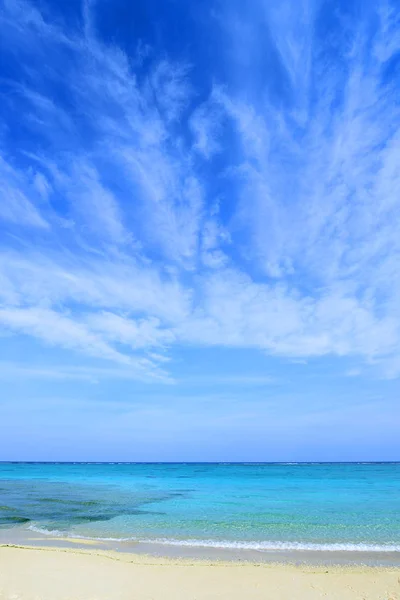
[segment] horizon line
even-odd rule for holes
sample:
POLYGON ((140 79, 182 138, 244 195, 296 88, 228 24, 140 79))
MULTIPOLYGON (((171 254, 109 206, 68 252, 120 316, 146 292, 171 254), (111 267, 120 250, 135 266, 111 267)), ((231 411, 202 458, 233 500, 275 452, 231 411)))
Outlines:
POLYGON ((363 460, 355 461, 45 461, 11 460, 0 461, 0 465, 9 464, 45 464, 86 465, 201 465, 242 465, 246 466, 259 465, 312 465, 335 464, 356 464, 360 465, 377 464, 400 464, 400 460, 372 461, 363 460))

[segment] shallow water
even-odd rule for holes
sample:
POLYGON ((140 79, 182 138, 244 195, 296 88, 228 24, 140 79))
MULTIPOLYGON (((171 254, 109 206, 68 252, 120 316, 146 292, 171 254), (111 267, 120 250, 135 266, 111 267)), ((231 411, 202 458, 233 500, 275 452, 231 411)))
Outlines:
POLYGON ((65 536, 114 540, 156 542, 158 547, 241 549, 268 551, 320 551, 384 553, 400 552, 400 463, 350 464, 63 464, 2 463, 0 467, 0 526, 6 529, 15 528, 44 533, 50 536, 65 536))

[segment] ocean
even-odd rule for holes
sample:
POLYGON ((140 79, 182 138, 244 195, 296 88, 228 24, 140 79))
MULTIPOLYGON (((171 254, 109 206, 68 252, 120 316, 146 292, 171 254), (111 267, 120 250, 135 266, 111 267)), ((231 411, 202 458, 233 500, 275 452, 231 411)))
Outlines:
POLYGON ((63 537, 118 541, 149 542, 172 547, 247 549, 262 551, 299 550, 381 552, 400 552, 400 463, 361 463, 221 464, 70 463, 0 463, 0 529, 41 533, 52 538, 63 537))

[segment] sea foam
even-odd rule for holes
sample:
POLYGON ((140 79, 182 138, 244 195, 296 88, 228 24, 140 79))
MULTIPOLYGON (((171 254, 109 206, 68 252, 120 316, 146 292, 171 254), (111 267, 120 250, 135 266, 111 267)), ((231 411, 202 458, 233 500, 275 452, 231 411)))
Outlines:
POLYGON ((372 553, 391 552, 400 552, 400 545, 396 544, 343 543, 320 543, 298 542, 268 541, 242 541, 220 540, 184 539, 164 538, 156 538, 150 539, 134 537, 91 537, 58 530, 51 530, 33 525, 29 525, 28 529, 46 536, 71 538, 98 541, 123 542, 129 542, 144 543, 167 546, 174 546, 198 548, 208 548, 232 550, 277 551, 305 551, 328 552, 368 552, 372 553))

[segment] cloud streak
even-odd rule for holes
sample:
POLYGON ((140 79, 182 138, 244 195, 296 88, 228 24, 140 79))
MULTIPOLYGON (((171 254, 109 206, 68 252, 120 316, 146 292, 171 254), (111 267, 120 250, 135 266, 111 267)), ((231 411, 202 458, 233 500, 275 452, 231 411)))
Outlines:
POLYGON ((0 177, 2 186, 0 264, 0 326, 8 333, 33 337, 45 344, 129 367, 141 377, 167 378, 165 356, 179 346, 254 348, 289 359, 331 355, 359 357, 396 377, 400 372, 400 237, 396 216, 399 210, 400 178, 398 169, 400 112, 397 98, 400 27, 393 3, 364 7, 356 21, 353 3, 341 3, 334 15, 327 2, 292 2, 287 8, 257 0, 251 7, 221 2, 219 39, 225 42, 226 65, 210 65, 211 75, 199 85, 189 56, 176 59, 157 55, 150 46, 133 54, 118 40, 112 43, 101 33, 101 5, 85 3, 74 27, 48 6, 42 12, 30 2, 2 0, 0 23, 5 55, 13 68, 1 81, 3 127, 0 131, 0 177), (260 51, 269 57, 264 74, 257 57, 260 51))

